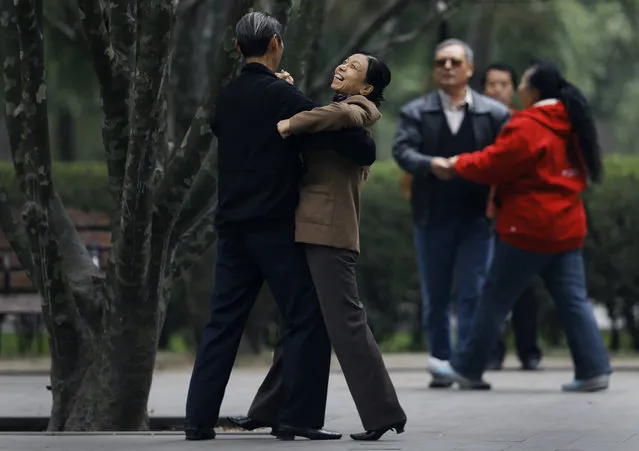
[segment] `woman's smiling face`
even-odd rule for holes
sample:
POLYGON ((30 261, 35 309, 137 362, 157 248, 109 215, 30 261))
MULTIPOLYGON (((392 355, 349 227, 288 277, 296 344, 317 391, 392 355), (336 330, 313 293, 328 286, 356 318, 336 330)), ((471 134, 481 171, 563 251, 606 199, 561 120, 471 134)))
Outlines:
POLYGON ((340 94, 349 95, 361 94, 366 96, 372 92, 372 86, 366 82, 366 78, 368 67, 368 56, 361 54, 354 54, 349 57, 340 65, 336 68, 331 85, 331 89, 340 94))

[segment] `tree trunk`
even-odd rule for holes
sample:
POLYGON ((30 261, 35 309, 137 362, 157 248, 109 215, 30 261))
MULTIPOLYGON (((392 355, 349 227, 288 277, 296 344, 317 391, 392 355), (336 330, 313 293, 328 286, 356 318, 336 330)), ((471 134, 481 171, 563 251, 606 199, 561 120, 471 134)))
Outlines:
POLYGON ((308 75, 315 69, 316 64, 314 61, 316 55, 323 26, 326 9, 327 0, 302 0, 298 10, 295 25, 287 35, 288 48, 286 51, 282 64, 282 68, 284 68, 292 74, 296 81, 296 85, 301 91, 306 92, 310 82, 308 75))
POLYGON ((169 82, 170 89, 169 106, 169 139, 175 146, 179 146, 191 123, 197 107, 203 102, 205 93, 208 87, 209 73, 214 64, 215 52, 222 33, 224 29, 225 14, 229 0, 204 0, 192 6, 185 6, 178 8, 174 35, 172 57, 169 82))
POLYGON ((480 92, 484 91, 481 85, 481 74, 490 63, 492 52, 496 16, 493 5, 487 4, 484 2, 480 2, 473 5, 469 29, 466 39, 466 41, 474 51, 474 60, 475 72, 471 80, 471 87, 480 92))
MULTIPOLYGON (((52 354, 52 382, 53 404, 48 431, 94 431, 143 430, 148 428, 147 404, 155 360, 155 324, 139 324, 137 318, 124 322, 120 316, 113 314, 106 321, 108 327, 104 336, 89 337, 68 324, 69 337, 74 336, 78 339, 57 347, 58 354, 52 354), (133 329, 132 325, 139 328, 136 340, 131 341, 128 331, 133 329), (122 344, 124 340, 129 340, 126 346, 122 344)), ((83 324, 79 329, 88 329, 83 324)))

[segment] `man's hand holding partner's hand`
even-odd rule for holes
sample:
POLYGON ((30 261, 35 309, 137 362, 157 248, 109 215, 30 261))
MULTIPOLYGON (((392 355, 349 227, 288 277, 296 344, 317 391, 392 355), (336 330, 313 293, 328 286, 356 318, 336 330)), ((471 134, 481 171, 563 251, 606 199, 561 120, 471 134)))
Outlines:
POLYGON ((279 72, 276 72, 275 74, 276 76, 281 79, 286 81, 290 84, 292 85, 294 84, 294 80, 292 76, 287 71, 283 70, 279 72))
POLYGON ((291 135, 290 126, 290 120, 286 119, 286 120, 279 121, 277 125, 278 131, 280 133, 281 137, 285 139, 291 135))
POLYGON ((454 167, 451 163, 450 160, 442 157, 434 157, 431 161, 430 166, 432 171, 434 175, 443 180, 448 180, 452 179, 455 175, 454 167))

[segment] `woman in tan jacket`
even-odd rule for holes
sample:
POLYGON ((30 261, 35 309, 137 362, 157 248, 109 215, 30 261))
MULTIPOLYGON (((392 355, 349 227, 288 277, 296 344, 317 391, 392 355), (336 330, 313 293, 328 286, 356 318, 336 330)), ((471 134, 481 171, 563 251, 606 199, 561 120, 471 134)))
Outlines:
MULTIPOLYGON (((299 205, 296 214, 296 241, 305 247, 308 263, 331 341, 366 432, 350 435, 353 440, 377 440, 389 430, 403 433, 406 418, 376 342, 367 324, 366 312, 359 299, 355 270, 356 261, 359 254, 360 184, 368 177, 368 169, 355 165, 331 150, 307 152, 304 157, 308 170, 301 182, 299 205)), ((335 92, 334 103, 298 114, 278 124, 279 133, 286 139, 290 135, 353 127, 371 128, 381 117, 378 108, 383 100, 383 91, 390 82, 391 74, 386 65, 374 56, 364 53, 353 54, 336 68, 331 87, 335 92)), ((241 428, 251 430, 261 427, 272 427, 272 434, 282 439, 294 438, 289 431, 275 424, 281 392, 281 356, 277 349, 273 365, 259 390, 246 417, 228 418, 232 423, 241 428)), ((318 435, 315 439, 328 439, 328 434, 318 435)), ((334 434, 329 438, 340 438, 340 434, 334 434)), ((281 78, 288 78, 284 72, 281 78)))
MULTIPOLYGON (((367 178, 368 170, 352 163, 331 150, 309 152, 304 156, 308 170, 301 183, 299 204, 296 215, 296 241, 304 245, 309 266, 333 347, 356 405, 366 432, 350 436, 355 440, 377 440, 387 431, 393 429, 398 433, 403 432, 406 416, 399 403, 396 392, 385 366, 378 346, 367 324, 366 312, 359 299, 355 268, 359 250, 360 193, 362 180, 367 178)), ((369 129, 382 117, 378 109, 382 101, 384 88, 390 83, 391 75, 386 65, 374 56, 357 52, 336 68, 331 87, 335 92, 334 102, 326 106, 300 113, 277 125, 283 138, 292 134, 309 133, 357 126, 369 129)))
MULTIPOLYGON (((403 432, 407 417, 401 407, 378 346, 366 321, 366 311, 359 299, 355 269, 359 248, 360 195, 362 180, 368 177, 368 169, 355 165, 331 150, 306 153, 305 158, 308 169, 300 188, 300 200, 295 220, 295 238, 298 243, 303 243, 329 336, 366 432, 350 435, 355 440, 377 440, 387 431, 393 429, 399 433, 403 432)), ((390 82, 391 76, 389 68, 375 56, 357 52, 336 68, 331 87, 335 92, 335 103, 297 114, 287 121, 283 121, 277 126, 282 135, 317 132, 357 126, 369 129, 382 117, 378 109, 382 102, 384 89, 390 82)))

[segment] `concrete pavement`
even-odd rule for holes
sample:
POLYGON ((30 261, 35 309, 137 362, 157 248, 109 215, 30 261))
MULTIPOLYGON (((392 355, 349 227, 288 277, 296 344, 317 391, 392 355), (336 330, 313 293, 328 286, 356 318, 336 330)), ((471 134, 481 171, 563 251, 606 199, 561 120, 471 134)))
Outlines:
MULTIPOLYGON (((510 371, 488 373, 486 378, 495 385, 491 392, 436 391, 427 389, 428 378, 420 362, 426 358, 416 356, 411 365, 395 366, 392 376, 409 419, 406 433, 398 436, 391 432, 377 443, 352 442, 348 437, 336 442, 280 442, 265 434, 221 434, 215 442, 186 443, 181 434, 129 435, 74 435, 52 436, 40 434, 0 435, 0 450, 43 450, 52 451, 119 450, 123 451, 188 449, 197 450, 220 449, 234 451, 278 449, 346 450, 485 451, 639 451, 639 372, 630 366, 614 374, 611 389, 607 392, 592 394, 564 394, 559 391, 560 384, 571 379, 571 372, 564 369, 568 362, 554 369, 537 373, 510 371)), ((24 416, 49 415, 50 397, 45 388, 47 377, 35 375, 22 377, 0 376, 0 416, 24 416)), ((149 403, 150 415, 175 416, 183 413, 189 373, 183 370, 157 372, 153 385, 149 403)), ((326 427, 346 433, 361 431, 361 425, 342 375, 337 371, 331 375, 326 427)), ((245 412, 265 372, 266 368, 238 368, 233 373, 222 408, 222 415, 237 415, 245 412)))

